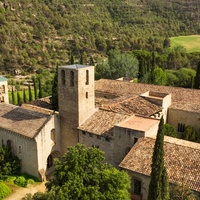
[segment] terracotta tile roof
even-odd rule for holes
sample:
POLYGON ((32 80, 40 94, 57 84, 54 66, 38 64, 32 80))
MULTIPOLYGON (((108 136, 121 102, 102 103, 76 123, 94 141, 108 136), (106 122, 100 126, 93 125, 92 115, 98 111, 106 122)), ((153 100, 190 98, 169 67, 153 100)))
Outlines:
POLYGON ((129 98, 120 102, 115 103, 101 106, 100 108, 106 110, 114 112, 121 113, 125 114, 130 115, 136 114, 146 116, 150 116, 162 110, 162 108, 148 101, 141 97, 131 97, 133 98, 129 98))
POLYGON ((141 117, 139 116, 133 116, 123 121, 116 125, 117 126, 130 129, 135 130, 144 131, 144 132, 148 130, 152 127, 154 127, 154 126, 159 124, 160 120, 152 118, 141 117))
MULTIPOLYGON (((147 84, 137 83, 133 83, 116 80, 102 79, 101 79, 95 82, 95 90, 99 92, 107 93, 111 93, 119 96, 128 95, 140 95, 148 91, 159 92, 170 94, 172 94, 172 107, 175 102, 178 106, 183 104, 188 103, 187 105, 189 105, 189 103, 192 103, 200 105, 200 90, 176 87, 162 86, 147 84)), ((184 109, 187 109, 186 105, 184 109)))
POLYGON ((130 116, 122 114, 100 110, 98 110, 84 123, 79 127, 77 128, 79 129, 87 132, 92 133, 99 135, 102 135, 108 137, 112 137, 113 135, 113 129, 114 125, 130 117, 130 116))
MULTIPOLYGON (((191 189, 200 192, 200 175, 199 177, 200 171, 200 144, 182 140, 170 137, 165 136, 164 150, 165 152, 165 165, 167 169, 170 183, 180 184, 184 183, 186 185, 191 189)), ((120 167, 146 175, 150 177, 153 150, 155 142, 155 139, 151 138, 140 138, 120 164, 120 167)))
POLYGON ((27 104, 23 103, 21 106, 21 108, 23 108, 35 111, 49 115, 55 113, 55 111, 53 110, 48 109, 41 107, 29 104, 27 104))
POLYGON ((45 98, 41 98, 36 100, 31 101, 29 104, 44 108, 48 109, 52 109, 51 98, 52 97, 43 97, 45 98))
MULTIPOLYGON (((184 110, 194 112, 198 112, 199 114, 200 110, 200 103, 199 104, 195 104, 191 102, 191 103, 186 102, 186 103, 183 104, 179 103, 175 103, 170 106, 170 108, 181 110, 184 110)), ((200 99, 198 100, 200 101, 200 99)))
POLYGON ((49 115, 34 111, 25 109, 20 107, 9 104, 0 104, 0 128, 8 130, 27 137, 33 138, 36 136, 38 132, 43 126, 50 118, 50 115, 49 115))

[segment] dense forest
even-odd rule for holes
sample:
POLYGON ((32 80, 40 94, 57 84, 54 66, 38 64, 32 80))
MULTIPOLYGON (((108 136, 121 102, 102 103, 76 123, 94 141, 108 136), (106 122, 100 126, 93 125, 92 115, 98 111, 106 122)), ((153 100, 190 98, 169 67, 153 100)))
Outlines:
MULTIPOLYGON (((200 34, 200 6, 198 0, 172 0, 170 1, 162 0, 77 0, 0 0, 0 71, 12 74, 19 72, 24 74, 34 72, 39 68, 55 68, 57 64, 64 64, 68 62, 73 54, 75 61, 79 62, 80 56, 87 64, 92 57, 96 63, 99 57, 105 56, 110 49, 119 49, 123 52, 140 50, 144 50, 148 52, 156 52, 157 57, 165 57, 166 61, 161 59, 157 59, 157 65, 164 69, 178 69, 183 67, 196 69, 197 60, 200 58, 199 53, 187 54, 182 50, 172 50, 166 54, 165 48, 169 46, 168 42, 168 38, 172 36, 198 34, 200 34)), ((145 62, 150 62, 148 58, 145 62)))

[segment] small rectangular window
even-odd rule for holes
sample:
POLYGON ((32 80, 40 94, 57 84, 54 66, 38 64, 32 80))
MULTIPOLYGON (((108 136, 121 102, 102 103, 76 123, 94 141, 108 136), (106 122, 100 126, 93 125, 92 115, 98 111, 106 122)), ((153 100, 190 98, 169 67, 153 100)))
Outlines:
POLYGON ((83 133, 81 134, 86 135, 86 132, 84 131, 81 132, 83 133))
POLYGON ((136 179, 132 180, 134 181, 134 194, 140 195, 141 193, 141 181, 140 181, 136 179))
POLYGON ((22 147, 20 145, 18 150, 19 152, 20 155, 22 152, 22 147))
POLYGON ((90 135, 88 136, 93 137, 93 134, 91 133, 88 134, 90 135))
POLYGON ((185 128, 185 124, 179 123, 178 124, 178 132, 184 132, 185 128))
POLYGON ((101 136, 99 135, 97 135, 97 139, 101 140, 99 139, 101 139, 101 136))

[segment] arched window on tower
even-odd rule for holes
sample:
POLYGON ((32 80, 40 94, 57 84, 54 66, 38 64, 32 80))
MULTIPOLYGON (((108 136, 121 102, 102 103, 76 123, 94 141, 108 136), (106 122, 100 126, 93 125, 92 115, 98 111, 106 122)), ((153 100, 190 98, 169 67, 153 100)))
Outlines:
POLYGON ((72 86, 73 88, 74 84, 74 72, 72 71, 70 71, 70 86, 72 86))
POLYGON ((61 74, 62 83, 64 86, 66 81, 65 78, 65 71, 63 70, 62 69, 61 74))
POLYGON ((89 70, 86 70, 86 85, 89 85, 89 70))

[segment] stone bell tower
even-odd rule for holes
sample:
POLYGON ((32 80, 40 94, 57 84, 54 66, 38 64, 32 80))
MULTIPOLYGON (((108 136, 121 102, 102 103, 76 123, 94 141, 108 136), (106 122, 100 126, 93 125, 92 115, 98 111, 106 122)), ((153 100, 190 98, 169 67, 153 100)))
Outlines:
POLYGON ((66 153, 67 147, 76 145, 79 141, 77 127, 79 126, 95 112, 95 104, 94 81, 94 66, 90 66, 74 64, 75 65, 61 66, 58 69, 58 92, 59 108, 59 112, 61 119, 61 145, 62 153, 66 153))

